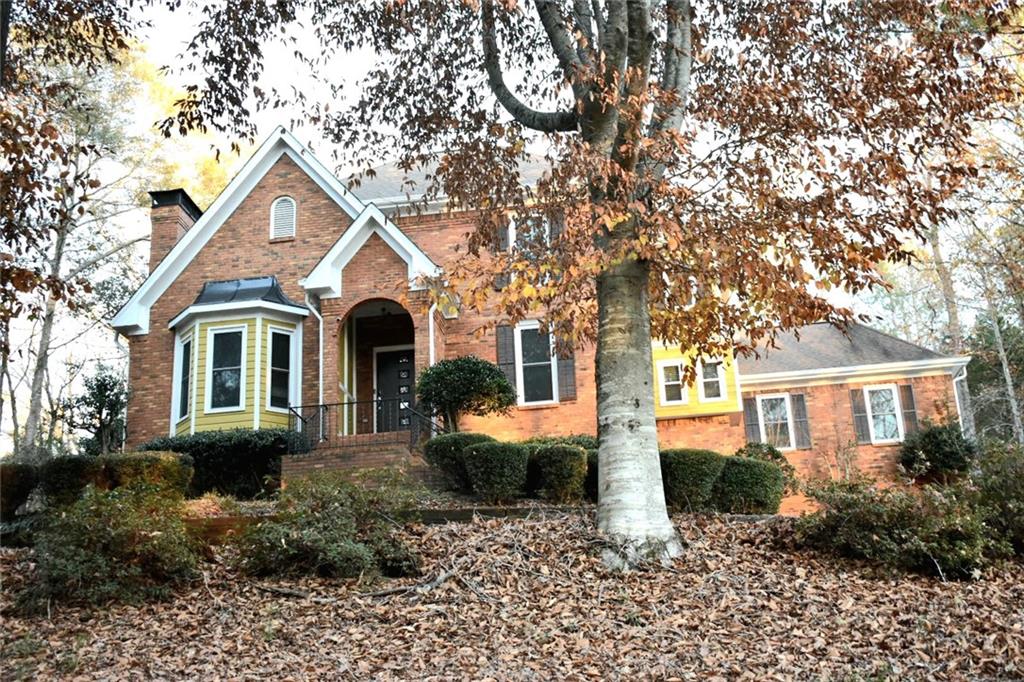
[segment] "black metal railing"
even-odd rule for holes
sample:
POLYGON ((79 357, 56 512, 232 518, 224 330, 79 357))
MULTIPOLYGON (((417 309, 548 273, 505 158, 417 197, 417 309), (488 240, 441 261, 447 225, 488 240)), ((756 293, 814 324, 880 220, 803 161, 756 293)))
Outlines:
POLYGON ((370 445, 395 443, 400 444, 406 443, 412 448, 418 449, 425 441, 437 434, 446 432, 445 427, 428 415, 420 411, 407 398, 388 398, 382 399, 315 405, 293 406, 289 408, 290 427, 304 436, 296 446, 302 450, 358 448, 370 445))

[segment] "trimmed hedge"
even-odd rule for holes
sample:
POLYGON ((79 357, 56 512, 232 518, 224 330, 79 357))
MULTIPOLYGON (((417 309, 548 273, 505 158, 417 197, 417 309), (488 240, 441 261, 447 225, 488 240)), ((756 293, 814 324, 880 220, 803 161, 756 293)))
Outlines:
POLYGON ((70 456, 66 457, 52 457, 39 465, 38 474, 42 490, 49 504, 56 506, 65 506, 75 503, 81 496, 87 485, 92 484, 101 488, 105 487, 102 463, 95 457, 70 456))
POLYGON ((562 436, 536 436, 522 441, 522 444, 530 446, 553 445, 568 445, 577 446, 587 450, 596 450, 599 446, 597 437, 587 434, 571 434, 562 436))
POLYGON ((926 423, 917 431, 907 435, 900 449, 900 464, 908 473, 916 478, 927 480, 947 480, 964 474, 977 457, 977 448, 974 443, 966 438, 956 422, 940 425, 926 423))
POLYGON ((471 492, 472 486, 463 462, 463 451, 470 445, 487 442, 496 442, 494 438, 483 434, 463 432, 438 435, 427 441, 424 450, 424 457, 428 464, 439 471, 442 475, 447 486, 453 490, 464 492, 471 492))
POLYGON ((36 467, 30 464, 17 462, 1 462, 0 467, 0 521, 9 521, 13 519, 16 511, 28 498, 37 483, 37 476, 36 467))
POLYGON ((700 449, 668 449, 660 452, 661 471, 667 504, 674 509, 692 511, 708 510, 711 506, 712 495, 715 484, 725 464, 726 458, 715 451, 700 449))
POLYGON ((538 489, 544 499, 560 503, 567 503, 579 500, 584 494, 584 484, 588 468, 587 451, 580 446, 561 444, 553 444, 539 447, 530 454, 528 467, 536 470, 540 483, 538 489))
POLYGON ((523 493, 525 488, 529 450, 525 445, 495 442, 481 442, 467 446, 463 452, 463 462, 474 493, 492 503, 505 502, 523 493))
POLYGON ((186 494, 193 476, 193 461, 189 455, 170 452, 152 451, 99 456, 98 461, 102 469, 105 488, 114 488, 147 485, 159 490, 165 490, 182 495, 186 494))
POLYGON ((144 451, 171 451, 192 456, 194 472, 189 494, 196 496, 213 491, 243 499, 251 499, 276 490, 280 484, 280 461, 282 455, 303 451, 308 447, 304 434, 288 429, 234 429, 202 432, 184 436, 157 438, 139 447, 144 451))
POLYGON ((786 486, 785 477, 780 467, 772 463, 741 457, 725 457, 723 467, 712 489, 712 502, 716 510, 725 513, 758 514, 777 514, 786 486))
POLYGON ((785 494, 796 494, 799 490, 799 482, 795 468, 778 448, 768 443, 755 443, 751 442, 741 447, 735 452, 733 456, 759 460, 775 464, 782 470, 786 483, 785 494))

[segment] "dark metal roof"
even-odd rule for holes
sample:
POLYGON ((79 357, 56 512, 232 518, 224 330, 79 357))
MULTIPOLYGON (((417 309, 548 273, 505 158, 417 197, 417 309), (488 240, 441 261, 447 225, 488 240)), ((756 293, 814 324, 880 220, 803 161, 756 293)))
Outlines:
POLYGON ((279 283, 275 276, 262 276, 258 277, 206 282, 192 305, 205 305, 236 302, 257 301, 262 301, 304 309, 303 305, 295 302, 288 298, 281 288, 279 283))
POLYGON ((845 332, 828 323, 818 323, 799 328, 799 341, 793 331, 778 335, 775 348, 759 347, 760 357, 740 357, 738 362, 741 375, 776 373, 936 359, 948 357, 864 325, 853 323, 845 332))
POLYGON ((179 205, 192 219, 193 221, 197 221, 203 213, 198 207, 185 190, 181 188, 176 189, 152 191, 149 192, 152 202, 151 207, 156 208, 175 205, 179 205))

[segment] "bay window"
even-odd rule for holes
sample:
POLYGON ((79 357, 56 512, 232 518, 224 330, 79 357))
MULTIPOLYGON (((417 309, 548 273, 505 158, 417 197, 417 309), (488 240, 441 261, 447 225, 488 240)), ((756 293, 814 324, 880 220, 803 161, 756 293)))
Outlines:
POLYGON ((282 410, 287 410, 290 404, 291 384, 291 349, 292 333, 276 329, 271 329, 270 334, 268 373, 268 408, 282 410))
POLYGON ((207 348, 208 362, 206 382, 207 386, 206 394, 207 412, 223 411, 243 409, 245 373, 243 352, 246 347, 246 331, 244 327, 210 329, 208 333, 207 348))

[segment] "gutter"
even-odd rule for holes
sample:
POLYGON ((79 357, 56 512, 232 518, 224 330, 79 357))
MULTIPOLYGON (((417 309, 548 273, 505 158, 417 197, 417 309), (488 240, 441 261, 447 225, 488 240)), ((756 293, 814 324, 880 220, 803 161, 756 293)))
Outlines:
POLYGON ((971 356, 955 356, 924 360, 910 361, 802 370, 783 372, 748 374, 741 374, 744 387, 771 384, 790 383, 808 380, 829 381, 827 380, 841 381, 861 377, 876 376, 884 374, 904 374, 944 371, 956 375, 970 362, 971 356))

